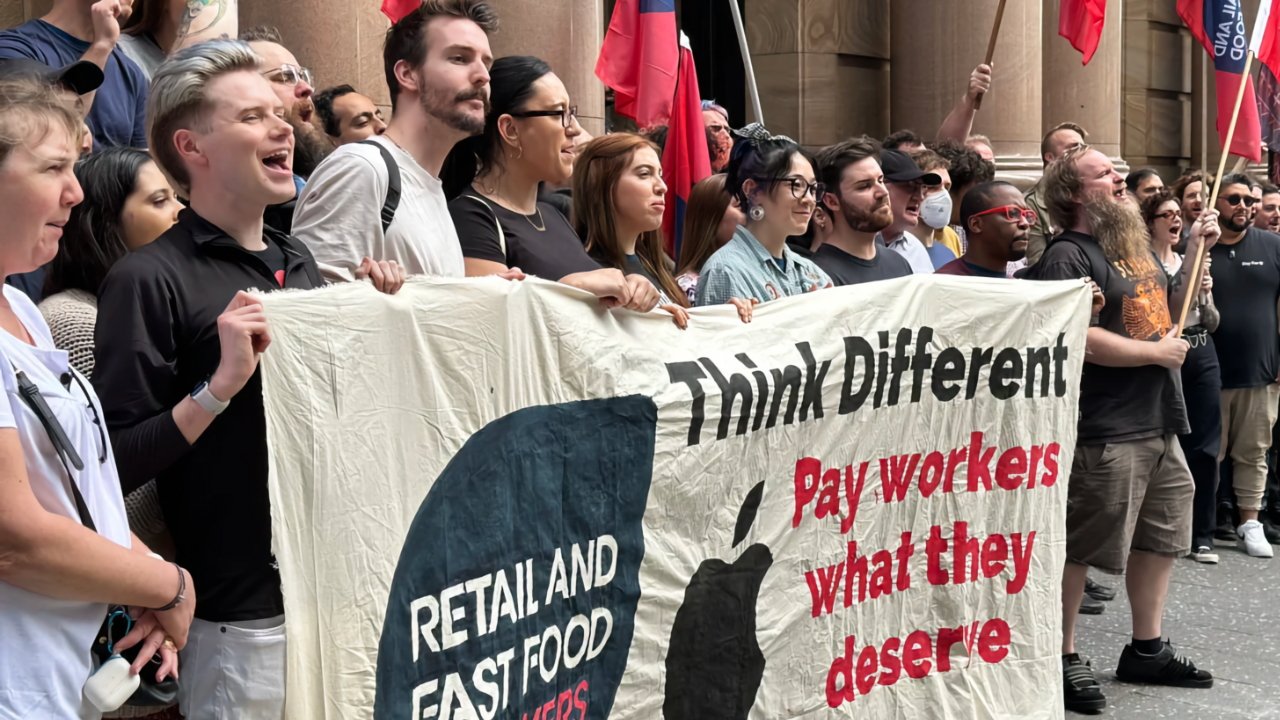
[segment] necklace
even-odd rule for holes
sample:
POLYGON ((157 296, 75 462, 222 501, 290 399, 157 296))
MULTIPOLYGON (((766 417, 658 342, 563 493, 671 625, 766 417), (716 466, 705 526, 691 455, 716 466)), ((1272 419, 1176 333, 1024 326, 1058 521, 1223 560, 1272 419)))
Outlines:
POLYGON ((541 225, 535 224, 529 215, 522 215, 531 226, 536 230, 540 232, 545 232, 546 228, 546 224, 541 212, 540 208, 535 208, 536 214, 541 225))

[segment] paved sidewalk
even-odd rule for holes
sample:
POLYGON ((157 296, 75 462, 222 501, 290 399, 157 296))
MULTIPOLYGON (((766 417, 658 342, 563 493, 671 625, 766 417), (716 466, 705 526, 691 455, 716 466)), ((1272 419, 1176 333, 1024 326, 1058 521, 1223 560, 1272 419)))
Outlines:
MULTIPOLYGON (((1184 559, 1176 563, 1164 621, 1165 636, 1198 666, 1214 673, 1215 685, 1209 691, 1123 684, 1114 679, 1115 664, 1130 636, 1129 609, 1122 579, 1095 573, 1094 579, 1117 588, 1119 593, 1101 616, 1080 616, 1077 645, 1083 657, 1092 661, 1109 704, 1102 717, 1150 719, 1169 718, 1192 720, 1280 720, 1280 557, 1270 560, 1254 559, 1236 550, 1233 544, 1219 544, 1220 565, 1203 565, 1184 559)), ((1068 712, 1068 719, 1083 716, 1068 712)))

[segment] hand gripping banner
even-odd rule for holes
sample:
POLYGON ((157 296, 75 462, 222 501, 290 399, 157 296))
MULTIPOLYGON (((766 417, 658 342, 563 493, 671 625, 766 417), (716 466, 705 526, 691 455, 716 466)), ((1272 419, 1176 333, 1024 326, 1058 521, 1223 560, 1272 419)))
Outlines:
POLYGON ((694 311, 689 330, 679 331, 666 315, 610 311, 574 288, 536 280, 417 280, 390 298, 362 284, 264 296, 273 338, 262 367, 271 458, 273 541, 284 585, 288 636, 287 713, 290 718, 593 720, 784 719, 806 717, 1061 718, 1060 596, 1067 475, 1071 465, 1089 297, 1085 285, 933 276, 829 290, 761 305, 745 326, 730 306, 694 311))

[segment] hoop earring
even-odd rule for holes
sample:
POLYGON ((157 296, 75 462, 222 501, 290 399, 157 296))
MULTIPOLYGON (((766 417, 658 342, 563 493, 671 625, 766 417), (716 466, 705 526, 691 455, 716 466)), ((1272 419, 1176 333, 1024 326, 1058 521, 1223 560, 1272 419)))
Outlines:
POLYGON ((763 207, 759 205, 753 205, 748 212, 748 216, 752 221, 759 222, 763 220, 765 216, 765 212, 763 207))

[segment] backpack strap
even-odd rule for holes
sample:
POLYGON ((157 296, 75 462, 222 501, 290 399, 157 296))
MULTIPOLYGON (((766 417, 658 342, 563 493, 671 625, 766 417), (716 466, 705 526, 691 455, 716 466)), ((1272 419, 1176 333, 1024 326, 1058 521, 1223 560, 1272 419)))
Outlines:
POLYGON ((468 198, 485 206, 493 217, 494 222, 500 247, 505 260, 507 257, 507 248, 504 231, 495 210, 488 201, 478 195, 472 194, 463 194, 462 197, 468 198))
POLYGON ((388 149, 382 144, 373 140, 363 140, 360 144, 369 145, 377 148, 382 156, 388 172, 388 190, 380 213, 382 229, 384 236, 393 220, 401 198, 401 176, 398 165, 388 149))

